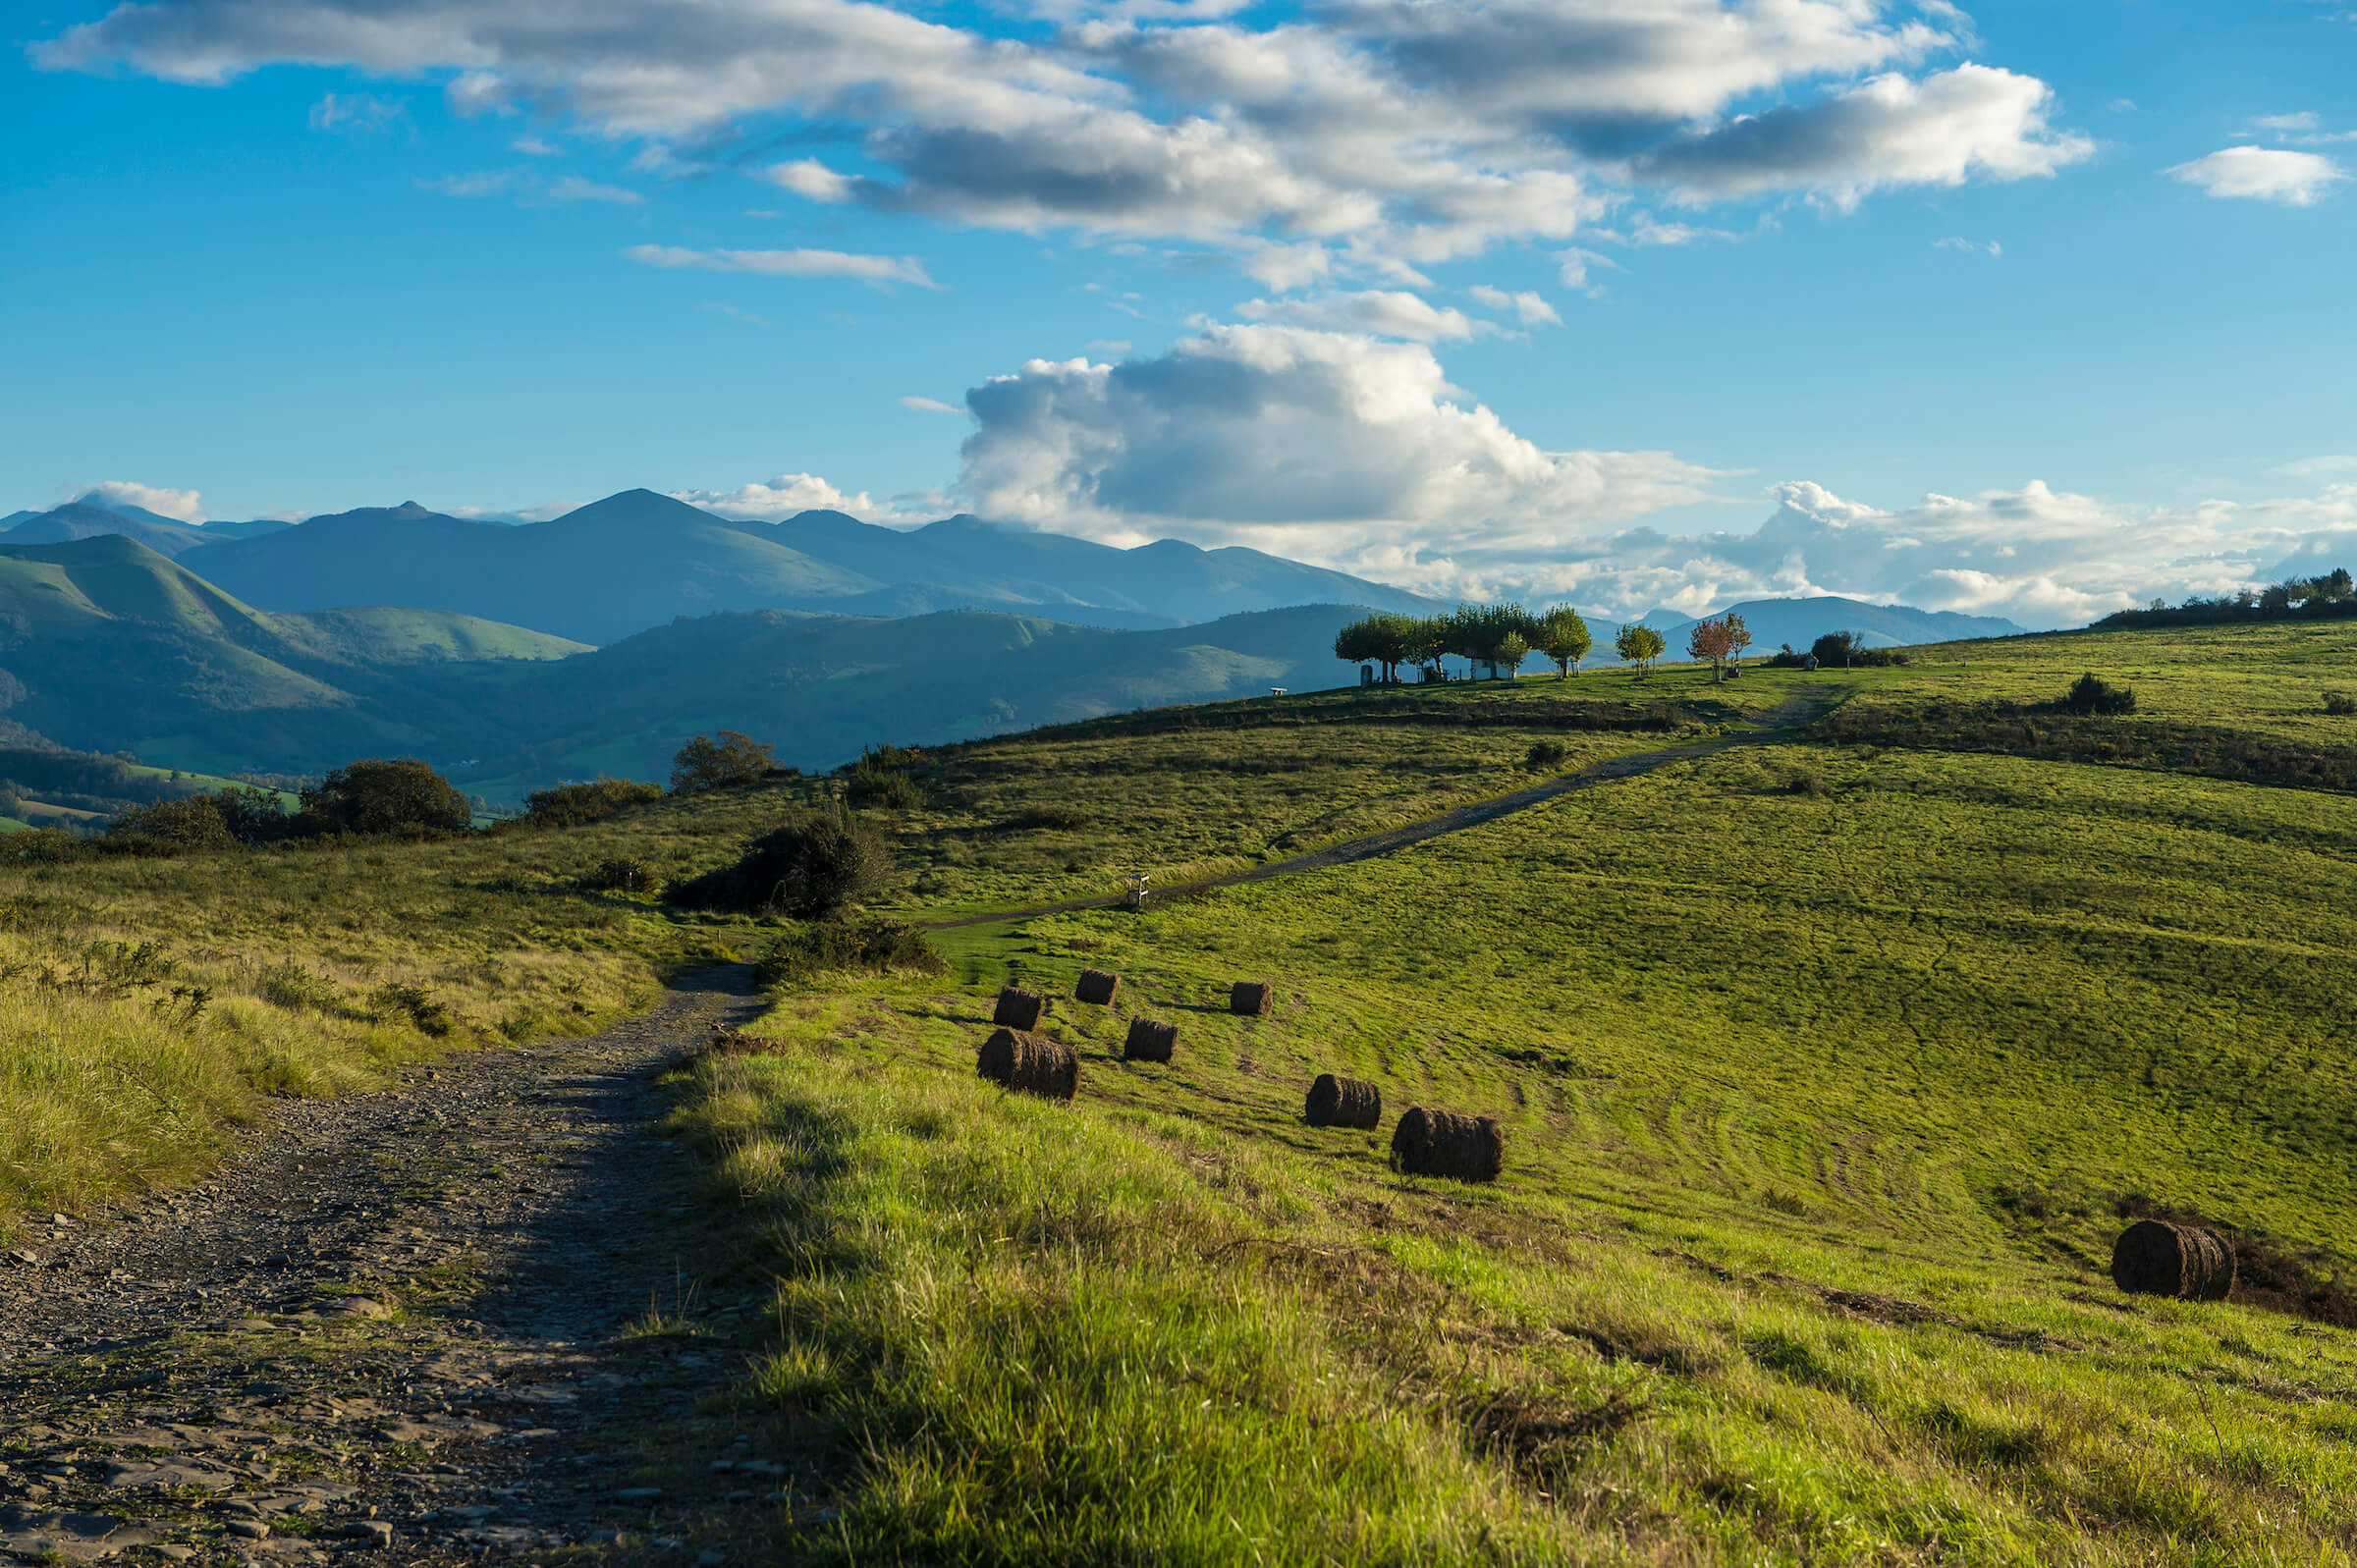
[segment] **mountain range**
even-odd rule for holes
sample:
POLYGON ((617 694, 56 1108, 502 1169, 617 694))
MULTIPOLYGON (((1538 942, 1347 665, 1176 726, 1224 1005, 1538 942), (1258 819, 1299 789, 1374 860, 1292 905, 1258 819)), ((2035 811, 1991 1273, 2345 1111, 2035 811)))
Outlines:
MULTIPOLYGON (((1435 605, 1412 594, 1248 550, 1203 550, 1172 540, 1126 550, 958 516, 903 532, 817 511, 775 524, 734 521, 647 491, 630 491, 542 523, 482 522, 406 505, 250 527, 246 538, 87 497, 41 514, 20 514, 0 539, 0 741, 50 742, 211 773, 317 773, 362 755, 419 754, 494 799, 596 773, 658 778, 683 740, 726 726, 777 742, 782 763, 826 769, 876 743, 929 744, 1132 708, 1334 685, 1355 677, 1331 656, 1335 631, 1372 607, 1427 614, 1435 605)), ((1851 626, 1878 644, 2014 633, 2008 622, 1821 598, 1742 603, 1757 654, 1851 626)), ((1664 611, 1650 618, 1678 657, 1691 620, 1664 611)), ((1597 621, 1594 665, 1609 664, 1613 625, 1597 621)))
POLYGON ((117 752, 205 773, 320 772, 361 755, 420 754, 480 792, 508 798, 557 779, 607 773, 659 778, 684 739, 727 726, 778 742, 781 762, 828 768, 877 742, 931 743, 1137 707, 1233 697, 1276 685, 1324 686, 1348 673, 1332 658, 1334 632, 1365 609, 1329 605, 1246 613, 1190 627, 1116 631, 992 612, 957 611, 895 619, 758 610, 682 619, 600 648, 451 612, 377 608, 290 613, 259 610, 125 534, 53 544, 0 546, 0 740, 117 752))
POLYGON ((312 517, 298 525, 226 525, 247 537, 221 537, 222 524, 192 525, 86 497, 44 514, 18 514, 4 543, 48 543, 118 532, 175 560, 200 548, 205 578, 256 608, 290 612, 387 604, 472 615, 590 643, 608 643, 681 617, 758 608, 893 618, 973 607, 1113 627, 1173 627, 1244 612, 1322 602, 1429 613, 1437 603, 1403 590, 1242 548, 1207 550, 1172 539, 1125 550, 1069 537, 1008 527, 960 514, 908 531, 878 527, 835 512, 806 512, 780 524, 730 519, 650 491, 633 489, 536 524, 464 519, 408 503, 312 517))

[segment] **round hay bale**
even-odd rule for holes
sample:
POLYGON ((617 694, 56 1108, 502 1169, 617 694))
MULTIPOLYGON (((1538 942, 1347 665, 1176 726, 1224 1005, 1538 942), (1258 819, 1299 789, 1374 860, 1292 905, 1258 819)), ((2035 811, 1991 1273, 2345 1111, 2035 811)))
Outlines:
POLYGON ((1046 1009, 1045 996, 1007 986, 999 993, 992 1020, 993 1024, 1023 1031, 1035 1030, 1046 1009))
POLYGON ((2215 1232, 2204 1227, 2155 1219, 2143 1219, 2128 1227, 2115 1241, 2110 1275, 2122 1291, 2207 1301, 2225 1299, 2235 1280, 2236 1263, 2233 1247, 2215 1232))
POLYGON ((1377 1085, 1323 1072, 1315 1080, 1306 1097, 1304 1118, 1312 1125, 1370 1129, 1378 1125, 1381 1115, 1381 1096, 1377 1085))
POLYGON ((1273 1011, 1275 997, 1274 986, 1264 982, 1237 982, 1232 987, 1231 1009, 1234 1014, 1251 1016, 1266 1015, 1273 1011))
POLYGON ((1132 1019, 1124 1045, 1124 1059, 1168 1062, 1172 1059, 1178 1031, 1176 1024, 1141 1018, 1132 1019))
POLYGON ((1045 1037, 1008 1028, 999 1028, 979 1049, 976 1073, 1011 1090, 1068 1102, 1077 1093, 1078 1058, 1069 1047, 1045 1037))
POLYGON ((1122 981, 1119 975, 1107 971, 1091 968, 1082 971, 1075 987, 1074 996, 1079 1002, 1100 1005, 1111 1005, 1119 993, 1122 981))
POLYGON ((1496 1119, 1417 1107, 1411 1108, 1399 1119, 1392 1145, 1392 1166, 1402 1173, 1445 1177, 1471 1182, 1494 1181, 1503 1167, 1503 1127, 1496 1119))

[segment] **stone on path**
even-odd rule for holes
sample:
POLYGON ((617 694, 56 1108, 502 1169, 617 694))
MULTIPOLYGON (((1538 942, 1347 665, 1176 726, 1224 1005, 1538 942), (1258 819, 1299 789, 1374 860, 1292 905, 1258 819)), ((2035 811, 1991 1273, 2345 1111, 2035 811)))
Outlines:
POLYGON ((16 1503, 0 1509, 0 1549, 36 1559, 47 1555, 73 1562, 96 1561, 153 1541, 157 1533, 153 1528, 105 1515, 59 1512, 36 1512, 16 1503))

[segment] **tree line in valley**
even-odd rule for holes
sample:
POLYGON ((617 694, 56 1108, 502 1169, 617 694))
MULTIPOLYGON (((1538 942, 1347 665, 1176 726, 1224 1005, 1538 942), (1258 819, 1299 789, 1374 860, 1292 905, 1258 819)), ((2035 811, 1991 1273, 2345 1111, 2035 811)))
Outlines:
MULTIPOLYGON (((1514 676, 1534 652, 1556 663, 1560 679, 1577 674, 1592 650, 1593 635, 1584 618, 1566 605, 1536 613, 1511 604, 1464 605, 1447 614, 1425 617, 1380 611, 1340 629, 1333 648, 1338 660, 1381 667, 1384 683, 1398 683, 1400 665, 1416 668, 1424 680, 1445 679, 1441 660, 1451 655, 1487 668, 1492 678, 1514 676)), ((1688 656, 1713 666, 1715 679, 1737 666, 1753 639, 1740 615, 1731 613, 1694 622, 1688 638, 1688 656)), ((1645 675, 1668 650, 1662 632, 1637 622, 1619 625, 1613 644, 1616 655, 1645 675)))

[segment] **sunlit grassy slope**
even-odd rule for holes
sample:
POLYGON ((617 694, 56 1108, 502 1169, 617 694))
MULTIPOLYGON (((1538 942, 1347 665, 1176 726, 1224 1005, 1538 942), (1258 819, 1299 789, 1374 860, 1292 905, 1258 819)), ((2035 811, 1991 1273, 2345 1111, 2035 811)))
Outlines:
MULTIPOLYGON (((2357 1087, 2338 1011, 2357 816, 2347 796, 2108 767, 1798 742, 1727 750, 1383 859, 1130 912, 1091 911, 942 934, 953 976, 790 994, 767 1025, 780 1054, 700 1066, 686 1118, 770 1232, 782 1271, 779 1349, 755 1394, 844 1433, 853 1475, 843 1553, 987 1559, 2015 1562, 2346 1562, 2357 1513, 2357 1346, 2346 1329, 2249 1303, 2208 1307, 2120 1297, 2104 1272, 2123 1214, 2159 1208, 2234 1225, 2306 1288, 2346 1284, 2357 1218, 2357 1087), (1082 1053, 1082 1091, 1069 1109, 1004 1098, 970 1079, 990 990, 1009 977, 1068 994, 1082 964, 1123 971, 1129 991, 1112 1013, 1062 1001, 1049 1028, 1082 1053), (1490 1190, 1398 1179, 1381 1159, 1392 1118, 1412 1103, 1498 1115, 1509 1131, 1507 1176, 1490 1190), (1377 1080, 1388 1113, 1375 1135, 1304 1127, 1299 1097, 1321 1069, 1377 1080), (1139 1011, 1181 1024, 1170 1068, 1121 1063, 1121 1030, 1139 1011), (1285 1000, 1267 1021, 1230 1018, 1220 1005, 1235 978, 1273 979, 1285 1000)), ((1988 693, 2043 703, 2085 668, 2137 684, 2144 714, 2230 725, 2235 703, 2147 639, 2075 638, 1940 649, 1899 671, 1748 675, 1715 693, 1671 671, 1651 690, 1764 709, 1829 682, 1883 703, 1988 693)), ((1163 741, 1114 735, 987 751, 1006 795, 1119 824, 1144 771, 1066 767, 1095 744, 1149 757, 1163 741), (1034 794, 1014 785, 1023 748, 1041 764, 1034 794)), ((2295 668, 2234 676, 2273 725, 2348 745, 2296 711, 2337 676, 2306 638, 2269 634, 2213 654, 2295 668)), ((1463 694, 1505 708, 1557 694, 1536 683, 1463 694)), ((990 894, 988 866, 943 888, 959 910, 990 894)), ((949 764, 936 796, 972 787, 973 755, 949 764)), ((1011 903, 1040 890, 1019 863, 997 885, 1011 903)))
MULTIPOLYGON (((771 1340, 742 1396, 805 1437, 823 1466, 780 1512, 792 1558, 957 1562, 2348 1563, 2357 1548, 2357 1340, 2335 1324, 2357 1264, 2357 1081, 2343 1020, 2357 803, 2343 792, 1980 750, 1851 743, 1746 724, 1845 702, 1849 713, 2049 702, 2084 670, 2137 687, 2137 726, 2248 732, 2337 765, 2357 749, 2357 721, 2327 718, 2322 691, 2357 683, 2345 632, 2316 627, 2021 639, 1922 651, 1903 669, 1748 673, 1724 687, 1691 670, 1287 699, 1128 716, 934 753, 914 768, 926 804, 889 818, 899 874, 877 908, 935 920, 1104 892, 1127 869, 1182 873, 1276 858, 1622 752, 1718 747, 1393 856, 1162 903, 940 930, 945 976, 834 977, 785 993, 762 1028, 776 1049, 688 1068, 679 1113, 779 1289, 771 1340), (2123 1214, 2192 1214, 2234 1228, 2273 1271, 2272 1291, 2208 1306, 2119 1296, 2104 1270, 2123 1214), (1068 994, 1083 964, 1128 977, 1116 1009, 1059 1001, 1047 1027, 1082 1054, 1081 1090, 1069 1108, 1005 1097, 972 1076, 992 990, 1010 978, 1068 994), (1508 1159, 1494 1188, 1400 1179, 1382 1161, 1393 1120, 1412 1103, 1499 1116, 1508 1159), (1300 1096, 1321 1069, 1375 1079, 1387 1111, 1375 1134, 1306 1128, 1300 1096), (1122 1064, 1121 1030, 1139 1012, 1180 1024, 1171 1066, 1122 1064), (1227 984, 1269 979, 1283 1000, 1266 1020, 1226 1014, 1227 984)), ((635 810, 592 828, 406 846, 0 871, 20 963, 150 940, 218 994, 198 1028, 175 1030, 163 976, 98 999, 12 973, 0 1045, 0 1113, 55 1133, 6 1154, 5 1201, 50 1201, 185 1167, 212 1146, 139 1110, 141 1065, 190 1126, 221 1128, 269 1091, 331 1089, 432 1044, 367 998, 396 981, 448 1000, 469 1044, 588 1025, 670 966, 763 948, 775 932, 574 890, 601 857, 634 855, 658 878, 718 865, 740 836, 834 785, 811 782, 635 810), (325 1003, 263 977, 291 960, 327 979, 325 1003)))

